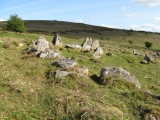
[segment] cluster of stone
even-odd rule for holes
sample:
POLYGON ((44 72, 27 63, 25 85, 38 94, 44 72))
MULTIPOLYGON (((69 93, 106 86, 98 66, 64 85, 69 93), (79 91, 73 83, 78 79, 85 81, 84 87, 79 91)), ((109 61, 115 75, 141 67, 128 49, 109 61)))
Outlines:
MULTIPOLYGON (((43 37, 39 37, 37 41, 32 41, 32 43, 28 45, 28 48, 26 49, 28 52, 36 54, 38 57, 45 58, 58 58, 60 59, 52 64, 62 69, 55 71, 55 78, 64 77, 68 76, 69 75, 76 75, 86 77, 88 77, 89 72, 88 68, 85 67, 80 65, 74 60, 70 58, 65 58, 63 57, 57 52, 52 48, 49 47, 49 42, 43 37)), ((134 84, 138 88, 140 88, 140 85, 137 79, 133 75, 122 68, 110 67, 103 67, 100 73, 100 77, 99 78, 102 83, 107 80, 111 77, 120 76, 118 77, 134 84)), ((100 58, 103 53, 103 49, 100 47, 99 42, 98 40, 93 41, 92 38, 86 38, 82 45, 70 44, 65 45, 65 47, 69 48, 73 48, 80 49, 83 51, 89 51, 93 50, 94 51, 93 56, 96 58, 100 58)), ((58 34, 56 34, 53 39, 52 43, 56 46, 62 47, 63 46, 61 38, 58 34)), ((144 57, 144 61, 145 60, 148 62, 152 61, 152 60, 149 56, 145 55, 144 57)), ((135 50, 134 53, 135 54, 136 54, 135 50)))
POLYGON ((49 43, 45 38, 40 36, 37 41, 32 41, 32 43, 28 45, 27 49, 26 49, 29 53, 33 53, 39 57, 44 58, 56 58, 56 57, 60 59, 64 58, 57 52, 53 49, 52 50, 49 46, 49 43))

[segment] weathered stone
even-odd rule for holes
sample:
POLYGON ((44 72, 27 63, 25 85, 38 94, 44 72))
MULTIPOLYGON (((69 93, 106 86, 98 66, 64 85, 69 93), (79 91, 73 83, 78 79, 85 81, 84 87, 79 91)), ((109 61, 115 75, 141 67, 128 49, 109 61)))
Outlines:
POLYGON ((144 55, 144 60, 146 60, 148 62, 153 62, 154 60, 151 56, 147 55, 144 55))
POLYGON ((48 41, 44 38, 40 36, 36 43, 34 44, 36 45, 35 48, 37 51, 44 51, 44 50, 49 48, 48 41))
POLYGON ((65 68, 69 68, 73 67, 78 64, 76 61, 70 58, 65 58, 67 59, 61 59, 57 61, 54 63, 52 63, 58 67, 65 68))
POLYGON ((96 58, 100 58, 101 56, 102 54, 103 56, 103 50, 100 46, 99 48, 97 48, 93 54, 94 57, 96 58))
POLYGON ((64 77, 68 76, 70 73, 66 71, 62 71, 58 70, 55 72, 55 78, 64 77))
POLYGON ((62 40, 60 36, 57 34, 56 34, 53 39, 52 43, 56 46, 60 46, 59 47, 63 46, 62 40))
POLYGON ((92 46, 92 50, 94 50, 100 47, 99 42, 100 41, 97 40, 93 41, 91 48, 92 46))
POLYGON ((79 65, 78 64, 75 60, 74 60, 70 58, 66 58, 68 59, 63 59, 59 60, 52 64, 55 65, 58 67, 60 67, 63 69, 59 71, 58 70, 56 74, 58 74, 55 76, 65 76, 66 75, 67 76, 71 74, 74 74, 79 76, 88 77, 89 70, 87 70, 89 69, 83 66, 79 65), (61 71, 63 72, 60 72, 61 71), (64 72, 65 71, 67 72, 64 72))
POLYGON ((82 49, 82 46, 77 44, 66 44, 65 47, 68 48, 69 48, 82 49))
POLYGON ((92 48, 92 38, 86 38, 84 42, 83 42, 81 46, 82 46, 82 51, 90 51, 92 48))
POLYGON ((56 58, 56 57, 60 59, 64 58, 58 53, 52 49, 45 49, 45 50, 40 52, 37 56, 43 58, 56 58))
POLYGON ((138 54, 137 50, 133 50, 133 54, 135 55, 139 55, 138 54))
POLYGON ((136 85, 135 86, 138 88, 141 88, 140 85, 139 81, 134 77, 136 76, 133 76, 133 75, 122 68, 112 67, 106 67, 102 68, 100 75, 100 80, 103 81, 109 78, 109 77, 113 77, 117 76, 120 77, 120 78, 132 83, 136 85))

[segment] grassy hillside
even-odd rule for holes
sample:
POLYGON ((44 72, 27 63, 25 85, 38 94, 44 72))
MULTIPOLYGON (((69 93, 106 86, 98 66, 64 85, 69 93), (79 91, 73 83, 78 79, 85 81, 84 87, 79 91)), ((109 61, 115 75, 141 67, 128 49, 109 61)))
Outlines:
MULTIPOLYGON (((99 119, 114 120, 148 120, 149 116, 153 116, 158 119, 160 119, 160 101, 152 98, 143 92, 149 92, 160 96, 160 63, 151 63, 146 65, 138 63, 144 58, 141 56, 137 56, 133 55, 132 50, 136 48, 141 54, 155 54, 155 50, 159 50, 159 34, 148 33, 132 32, 128 35, 126 30, 126 36, 117 33, 125 31, 118 31, 114 30, 114 35, 105 40, 99 39, 104 51, 104 55, 99 59, 94 59, 92 56, 92 52, 85 53, 74 49, 62 49, 56 48, 62 56, 74 58, 79 64, 87 67, 90 71, 89 77, 88 79, 76 76, 71 76, 59 79, 54 79, 53 74, 58 68, 51 65, 56 59, 42 59, 26 53, 23 49, 33 40, 37 40, 40 35, 44 36, 47 40, 51 42, 54 36, 39 34, 17 33, 0 31, 0 105, 0 119, 27 120, 33 119, 50 120, 71 120, 88 119, 95 120, 99 119), (134 74, 141 84, 142 89, 136 89, 133 85, 122 80, 116 80, 105 86, 99 85, 97 82, 100 71, 103 66, 119 66, 134 74), (153 41, 153 49, 146 49, 143 42, 147 39, 153 41), (18 47, 18 43, 23 43, 24 47, 18 47), (114 56, 107 56, 107 52, 111 52, 114 56), (125 37, 125 39, 119 39, 117 35, 125 37), (132 44, 127 41, 129 40, 133 40, 132 44), (141 41, 137 40, 140 36, 141 41)), ((64 44, 71 43, 76 43, 81 44, 86 36, 79 38, 66 37, 60 34, 64 44)), ((96 38, 90 36, 94 39, 98 39, 96 38)))

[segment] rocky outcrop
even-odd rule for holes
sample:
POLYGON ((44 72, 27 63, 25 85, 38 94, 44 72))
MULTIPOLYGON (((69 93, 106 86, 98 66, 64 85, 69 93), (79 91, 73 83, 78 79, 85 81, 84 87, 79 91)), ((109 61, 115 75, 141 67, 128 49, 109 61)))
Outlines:
POLYGON ((52 64, 54 65, 61 68, 61 70, 57 70, 55 73, 55 77, 64 77, 69 75, 74 74, 79 76, 88 77, 89 70, 87 70, 89 69, 80 65, 74 60, 70 58, 65 58, 67 59, 62 59, 57 61, 54 63, 52 64))
POLYGON ((133 76, 133 75, 122 68, 120 67, 121 68, 113 67, 103 67, 100 73, 100 82, 105 83, 109 81, 111 77, 116 77, 114 76, 118 77, 117 76, 122 79, 127 80, 125 81, 130 82, 134 84, 136 84, 134 85, 138 88, 141 88, 139 81, 134 77, 136 76, 133 76))
POLYGON ((49 43, 45 38, 40 36, 37 41, 32 41, 32 43, 28 45, 28 48, 26 49, 29 53, 33 53, 39 57, 44 58, 56 58, 56 57, 60 59, 64 58, 57 52, 49 47, 49 43))
POLYGON ((52 43, 56 46, 62 47, 63 45, 61 37, 57 34, 56 33, 53 39, 52 43))

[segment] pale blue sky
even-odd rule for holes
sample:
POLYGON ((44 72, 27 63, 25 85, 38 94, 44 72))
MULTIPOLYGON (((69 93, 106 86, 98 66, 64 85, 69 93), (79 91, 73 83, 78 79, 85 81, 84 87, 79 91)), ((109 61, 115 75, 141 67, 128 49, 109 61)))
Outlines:
POLYGON ((160 32, 160 0, 0 0, 0 21, 7 20, 9 19, 10 15, 16 14, 21 18, 24 20, 55 20, 73 22, 77 22, 94 25, 98 26, 102 26, 118 28, 123 29, 144 30, 154 32, 160 32))

